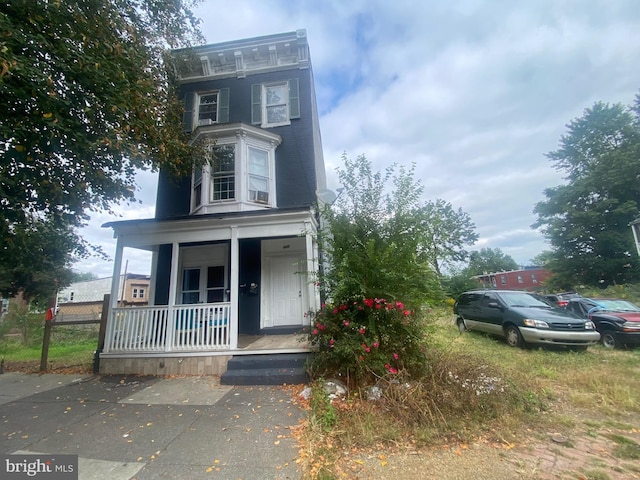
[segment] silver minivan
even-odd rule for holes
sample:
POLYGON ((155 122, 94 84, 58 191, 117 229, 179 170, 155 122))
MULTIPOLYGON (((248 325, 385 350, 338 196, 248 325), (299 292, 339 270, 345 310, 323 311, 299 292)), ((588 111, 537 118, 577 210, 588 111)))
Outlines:
POLYGON ((475 330, 504 337, 511 347, 523 347, 527 345, 549 345, 568 346, 578 350, 583 350, 599 341, 600 335, 591 321, 580 317, 566 310, 554 307, 530 292, 503 290, 477 290, 462 293, 454 305, 457 325, 460 331, 475 330))

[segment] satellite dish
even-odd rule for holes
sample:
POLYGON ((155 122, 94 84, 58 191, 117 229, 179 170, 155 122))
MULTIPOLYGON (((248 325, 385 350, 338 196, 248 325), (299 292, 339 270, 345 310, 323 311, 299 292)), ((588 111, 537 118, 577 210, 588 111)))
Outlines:
POLYGON ((331 205, 337 198, 337 197, 336 193, 331 190, 327 189, 317 190, 316 193, 317 197, 320 202, 331 205))

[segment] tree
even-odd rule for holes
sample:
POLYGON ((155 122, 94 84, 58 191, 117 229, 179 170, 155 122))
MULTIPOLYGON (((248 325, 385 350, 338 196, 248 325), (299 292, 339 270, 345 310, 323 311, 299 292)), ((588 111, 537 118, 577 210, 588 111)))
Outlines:
POLYGON ((68 267, 71 261, 71 253, 74 249, 76 244, 76 235, 69 229, 62 229, 55 223, 42 220, 37 220, 31 223, 14 225, 11 234, 2 231, 5 242, 0 252, 0 292, 8 296, 14 296, 21 292, 23 301, 28 303, 33 300, 38 300, 44 305, 57 292, 58 288, 71 283, 72 272, 68 267))
POLYGON ((429 201, 418 209, 420 235, 423 240, 421 246, 439 278, 442 276, 441 268, 446 265, 450 265, 455 262, 464 261, 468 256, 468 252, 464 249, 464 245, 472 245, 479 238, 475 231, 475 227, 468 214, 460 209, 454 210, 451 204, 441 199, 434 201, 429 201))
POLYGON ((343 302, 355 298, 384 298, 388 300, 400 300, 414 308, 441 298, 441 289, 426 253, 421 252, 421 217, 417 215, 422 188, 413 176, 413 169, 407 170, 396 165, 389 166, 384 173, 373 171, 370 162, 362 155, 353 160, 343 155, 344 168, 337 169, 339 179, 344 188, 333 207, 327 207, 323 213, 330 234, 320 238, 325 250, 329 254, 331 266, 323 277, 323 285, 334 302, 343 302), (389 184, 393 185, 392 191, 386 191, 389 184))
POLYGON ((483 248, 479 251, 471 252, 469 259, 469 264, 466 271, 469 276, 480 275, 486 273, 490 273, 502 271, 509 271, 519 269, 518 265, 512 257, 503 253, 501 249, 483 248))
MULTIPOLYGON (((41 0, 14 0, 0 3, 0 206, 0 229, 5 238, 0 259, 5 274, 22 268, 14 262, 23 246, 19 243, 27 235, 41 238, 55 230, 63 231, 66 240, 74 240, 63 255, 87 253, 86 246, 73 231, 85 222, 89 211, 110 210, 118 202, 135 200, 135 174, 137 170, 161 167, 177 174, 191 172, 194 155, 187 138, 181 130, 181 104, 177 97, 166 54, 167 47, 187 46, 191 39, 200 39, 195 18, 185 0, 82 0, 57 2, 41 0), (42 227, 41 234, 32 235, 42 227)), ((33 282, 15 277, 3 285, 12 285, 4 294, 14 294, 17 287, 30 297, 33 282)), ((33 256, 47 248, 33 246, 33 256)), ((53 267, 59 263, 49 258, 43 261, 53 267)))
POLYGON ((565 173, 565 184, 544 190, 546 199, 536 204, 534 211, 539 217, 534 227, 543 227, 542 231, 551 244, 553 255, 548 264, 565 288, 578 284, 607 286, 638 278, 640 264, 636 256, 633 237, 628 224, 637 217, 640 210, 640 127, 640 96, 636 96, 635 107, 628 108, 621 104, 610 105, 600 102, 585 110, 582 116, 573 120, 567 125, 568 133, 561 137, 559 149, 547 155, 557 169, 565 173))

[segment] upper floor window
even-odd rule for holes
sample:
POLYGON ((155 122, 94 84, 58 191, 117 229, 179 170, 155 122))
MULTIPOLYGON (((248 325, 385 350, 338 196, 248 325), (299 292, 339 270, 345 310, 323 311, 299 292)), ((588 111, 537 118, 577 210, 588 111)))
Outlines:
POLYGON ((211 201, 216 201, 231 200, 235 199, 235 145, 222 145, 220 146, 214 146, 212 149, 215 156, 211 167, 212 195, 211 201))
POLYGON ((522 275, 518 274, 517 276, 517 280, 519 284, 523 284, 524 282, 522 275))
POLYGON ((269 155, 268 151, 263 150, 253 147, 248 147, 248 184, 249 200, 259 203, 269 204, 269 163, 268 159, 269 155))
POLYGON ((291 119, 300 118, 299 86, 298 79, 293 78, 282 82, 263 84, 256 84, 252 85, 252 124, 257 124, 263 127, 270 127, 284 125, 288 125, 291 119))
POLYGON ((190 92, 186 94, 184 98, 183 129, 186 132, 190 132, 201 126, 225 123, 229 122, 229 88, 223 88, 215 91, 199 92, 190 92))
POLYGON ((145 295, 145 289, 143 288, 137 289, 139 288, 133 288, 133 292, 132 296, 133 298, 137 298, 144 299, 145 295))
POLYGON ((531 280, 533 284, 537 283, 537 278, 535 274, 531 274, 531 280))
POLYGON ((211 92, 213 93, 202 94, 198 96, 199 100, 198 107, 198 126, 205 125, 209 125, 217 122, 218 118, 218 92, 211 92))
POLYGON ((501 285, 505 285, 507 284, 506 277, 505 275, 501 275, 501 285))

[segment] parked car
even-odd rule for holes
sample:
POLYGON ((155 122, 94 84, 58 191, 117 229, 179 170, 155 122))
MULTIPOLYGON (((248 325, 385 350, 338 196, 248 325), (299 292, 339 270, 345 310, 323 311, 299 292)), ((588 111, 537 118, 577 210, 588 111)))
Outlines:
POLYGON ((575 292, 564 292, 560 293, 550 294, 544 296, 547 300, 551 302, 557 306, 564 309, 567 305, 570 299, 576 298, 580 298, 580 295, 575 292))
POLYGON ((554 345, 567 346, 582 350, 598 342, 600 335, 596 330, 593 322, 568 311, 553 306, 541 300, 531 293, 520 291, 498 290, 475 290, 462 293, 453 306, 459 331, 476 330, 504 337, 511 347, 522 347, 528 344, 537 345, 554 345))
POLYGON ((590 320, 594 323, 601 336, 601 343, 608 348, 618 348, 625 346, 640 345, 640 307, 626 300, 620 299, 586 298, 570 299, 566 309, 590 320))

